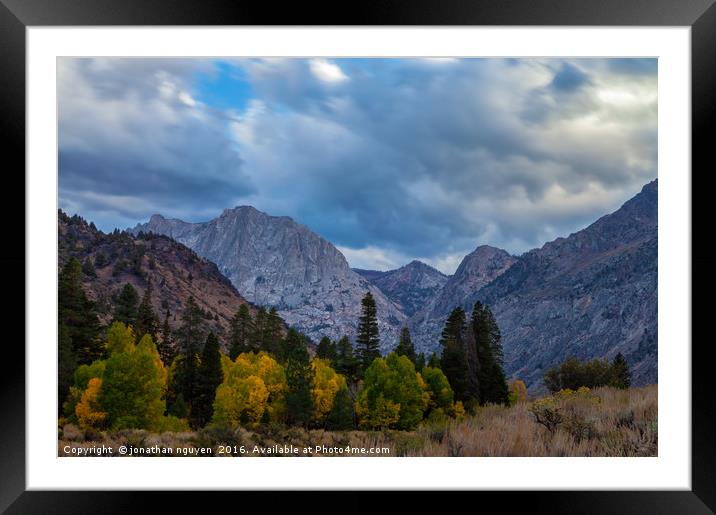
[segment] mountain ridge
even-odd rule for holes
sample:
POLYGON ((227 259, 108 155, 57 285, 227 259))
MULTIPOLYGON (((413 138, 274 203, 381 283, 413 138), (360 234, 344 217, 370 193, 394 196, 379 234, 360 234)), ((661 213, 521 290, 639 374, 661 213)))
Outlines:
POLYGON ((448 276, 434 268, 418 260, 413 260, 407 264, 393 270, 381 271, 353 269, 379 288, 390 299, 399 306, 408 317, 413 315, 417 311, 444 286, 448 279, 448 276))
POLYGON ((160 324, 164 321, 165 314, 169 312, 169 325, 172 330, 179 328, 188 297, 192 296, 207 317, 203 323, 225 343, 230 330, 231 320, 242 304, 248 305, 251 313, 255 314, 257 308, 243 298, 215 264, 198 256, 195 252, 171 238, 161 235, 148 235, 140 237, 117 231, 107 234, 100 231, 91 223, 76 215, 71 217, 60 211, 58 217, 58 270, 72 257, 93 265, 83 273, 83 283, 89 298, 96 303, 100 320, 105 325, 111 321, 113 300, 127 283, 131 284, 141 298, 151 280, 152 286, 151 304, 160 324))
MULTIPOLYGON (((474 291, 478 291, 512 266, 517 259, 506 251, 489 245, 479 245, 475 250, 465 256, 455 272, 433 298, 411 317, 408 322, 417 350, 429 353, 438 350, 437 343, 444 324, 450 312, 459 304, 465 304, 461 300, 474 291)), ((463 306, 469 312, 472 306, 463 306)))
POLYGON ((534 389, 545 369, 570 356, 586 359, 597 357, 613 358, 618 351, 627 358, 634 377, 634 384, 639 385, 656 382, 658 334, 657 321, 658 183, 655 179, 615 211, 603 216, 585 228, 566 237, 558 238, 526 253, 503 275, 465 299, 468 304, 480 299, 491 306, 503 335, 506 373, 525 379, 534 389))
POLYGON ((326 336, 337 339, 345 335, 354 336, 360 314, 360 301, 369 290, 375 298, 379 314, 382 350, 386 351, 397 343, 398 331, 407 317, 380 290, 351 269, 343 254, 331 243, 289 217, 268 215, 250 206, 238 206, 223 211, 219 216, 206 222, 190 223, 154 215, 146 224, 138 224, 130 230, 134 235, 140 232, 152 232, 171 236, 194 250, 200 255, 214 262, 244 297, 256 304, 276 307, 287 323, 314 339, 326 336))
POLYGON ((325 335, 335 338, 353 334, 360 310, 359 300, 367 290, 376 296, 381 329, 381 350, 385 353, 395 345, 400 327, 409 325, 417 350, 429 353, 439 349, 439 336, 448 313, 459 304, 468 311, 477 299, 491 306, 503 334, 506 373, 524 380, 532 390, 539 387, 544 370, 573 355, 580 358, 611 357, 619 351, 627 357, 637 385, 656 381, 657 323, 656 309, 658 180, 654 180, 614 212, 604 215, 585 228, 517 256, 491 245, 480 245, 464 257, 454 275, 447 276, 417 260, 391 271, 351 269, 337 247, 289 217, 268 215, 248 205, 225 209, 220 216, 207 222, 191 223, 154 214, 146 224, 137 224, 132 232, 157 231, 177 239, 208 259, 217 263, 222 273, 253 303, 275 305, 287 322, 315 338, 325 335), (421 272, 427 272, 428 287, 421 283, 421 272), (288 280, 281 275, 283 270, 289 270, 288 280))

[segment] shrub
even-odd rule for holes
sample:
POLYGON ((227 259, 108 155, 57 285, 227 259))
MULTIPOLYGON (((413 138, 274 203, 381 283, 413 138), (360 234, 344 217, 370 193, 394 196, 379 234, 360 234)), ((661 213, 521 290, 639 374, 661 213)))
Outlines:
POLYGON ((560 408, 554 398, 547 397, 536 401, 530 406, 529 410, 537 423, 542 425, 547 428, 550 433, 554 433, 557 428, 557 426, 563 422, 563 417, 560 411, 560 408))
POLYGON ((239 446, 243 444, 241 435, 237 428, 226 424, 210 424, 197 432, 193 439, 193 443, 198 447, 210 447, 215 449, 218 445, 235 446, 239 446))
POLYGON ((517 379, 509 382, 508 399, 508 405, 513 406, 518 403, 526 402, 528 397, 526 385, 522 380, 517 379))
POLYGON ((169 415, 163 417, 158 421, 156 429, 158 433, 167 432, 183 432, 189 430, 189 425, 187 420, 183 418, 179 418, 173 415, 169 415))
POLYGON ((576 390, 580 387, 594 388, 609 385, 625 389, 630 383, 630 373, 622 355, 618 354, 612 363, 607 360, 594 359, 589 361, 583 362, 571 356, 560 365, 546 371, 544 375, 544 385, 553 393, 566 389, 576 390))
POLYGON ((402 457, 407 456, 409 453, 421 450, 425 444, 425 443, 422 437, 416 434, 396 432, 392 434, 393 444, 393 451, 395 456, 402 457))
POLYGON ((76 425, 72 424, 66 424, 63 428, 62 435, 65 440, 74 441, 82 441, 84 437, 83 433, 76 425))

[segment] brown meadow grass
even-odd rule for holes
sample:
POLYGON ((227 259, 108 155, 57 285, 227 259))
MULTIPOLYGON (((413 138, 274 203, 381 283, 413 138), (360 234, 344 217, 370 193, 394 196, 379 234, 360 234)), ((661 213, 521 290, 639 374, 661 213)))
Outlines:
MULTIPOLYGON (((136 447, 211 448, 214 456, 222 445, 243 446, 246 451, 242 456, 263 456, 267 454, 250 452, 256 447, 265 449, 274 446, 292 445, 297 448, 313 448, 306 456, 418 456, 449 457, 456 456, 489 457, 570 456, 574 457, 657 456, 658 446, 657 385, 644 387, 622 390, 607 388, 562 393, 540 399, 524 401, 510 407, 486 406, 458 421, 453 420, 444 424, 424 425, 411 432, 389 430, 384 432, 344 431, 339 432, 270 426, 252 430, 241 427, 235 429, 209 428, 195 432, 155 434, 140 430, 127 430, 110 433, 78 430, 75 426, 66 426, 60 430, 58 456, 74 455, 65 451, 66 446, 88 448, 104 445, 115 451, 107 455, 119 455, 117 450, 122 444, 136 447), (390 452, 378 454, 350 454, 326 451, 321 448, 383 448, 390 452), (551 415, 556 422, 551 428, 537 422, 535 412, 551 415)), ((286 456, 286 454, 269 454, 275 456, 286 456)))

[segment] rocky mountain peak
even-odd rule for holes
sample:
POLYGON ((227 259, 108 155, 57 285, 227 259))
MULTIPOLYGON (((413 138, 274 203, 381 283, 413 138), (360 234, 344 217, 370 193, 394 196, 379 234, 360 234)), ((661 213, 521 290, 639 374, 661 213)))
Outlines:
POLYGON ((354 335, 361 308, 361 300, 367 291, 371 291, 378 307, 381 340, 385 350, 396 344, 398 332, 406 317, 380 290, 351 269, 342 253, 329 242, 288 217, 274 217, 249 206, 238 206, 224 211, 218 218, 200 224, 154 219, 145 224, 139 224, 133 231, 153 232, 170 236, 190 247, 199 255, 215 263, 242 295, 255 304, 275 307, 288 324, 317 340, 324 336, 336 339, 344 335, 354 335))
POLYGON ((641 192, 626 202, 616 211, 603 217, 584 229, 564 238, 559 238, 525 254, 504 274, 469 299, 479 298, 491 305, 503 335, 506 373, 523 379, 533 387, 538 386, 545 369, 557 364, 569 356, 587 359, 595 357, 612 359, 618 351, 625 356, 631 367, 635 385, 656 381, 657 347, 657 252, 658 248, 657 209, 658 184, 656 180, 641 188, 641 192))
POLYGON ((418 260, 414 260, 398 269, 383 272, 355 269, 359 274, 376 286, 409 317, 417 311, 442 288, 448 278, 438 270, 418 260))
POLYGON ((466 304, 467 299, 509 269, 517 259, 504 250, 487 245, 480 245, 472 252, 463 258, 454 275, 446 279, 444 286, 438 291, 436 295, 410 318, 409 323, 418 349, 430 352, 435 351, 440 332, 445 321, 450 312, 456 307, 461 306, 469 308, 466 304))

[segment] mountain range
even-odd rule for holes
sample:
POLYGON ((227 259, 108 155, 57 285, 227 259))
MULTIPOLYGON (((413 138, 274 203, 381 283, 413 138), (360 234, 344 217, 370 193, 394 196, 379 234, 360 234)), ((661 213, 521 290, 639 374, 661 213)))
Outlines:
POLYGON ((633 372, 634 384, 654 383, 657 379, 657 212, 658 185, 656 179, 614 213, 604 216, 584 229, 518 256, 488 245, 480 245, 463 259, 453 276, 447 276, 418 260, 392 271, 353 270, 336 246, 288 217, 271 216, 246 205, 225 210, 217 219, 194 224, 153 214, 149 221, 129 230, 135 237, 145 233, 162 234, 188 247, 207 260, 216 264, 243 298, 255 304, 275 306, 286 322, 316 340, 325 335, 335 339, 345 334, 354 336, 364 294, 369 290, 376 299, 383 353, 395 347, 401 327, 408 325, 418 350, 429 354, 439 350, 439 336, 448 313, 458 305, 469 311, 477 299, 490 305, 502 332, 506 374, 523 379, 532 390, 539 388, 543 372, 569 356, 611 358, 619 351, 625 356, 633 372))
POLYGON ((586 228, 565 238, 559 238, 523 255, 503 274, 481 289, 463 299, 467 306, 478 299, 491 306, 503 335, 506 373, 523 378, 529 386, 539 383, 545 369, 562 361, 569 355, 581 358, 604 357, 611 358, 619 352, 625 356, 632 371, 634 385, 657 382, 657 343, 658 339, 657 314, 657 263, 658 259, 657 216, 658 183, 655 179, 615 212, 601 218, 586 228))
POLYGON ((287 324, 301 331, 315 341, 325 336, 335 339, 355 333, 361 310, 361 301, 366 292, 370 291, 376 301, 383 352, 389 350, 407 319, 405 313, 376 286, 351 269, 345 258, 334 245, 288 217, 267 215, 248 205, 224 210, 219 217, 205 223, 190 223, 153 214, 148 223, 138 225, 131 229, 132 234, 151 233, 166 235, 196 251, 199 255, 215 263, 222 272, 245 298, 255 304, 275 307, 287 324))

